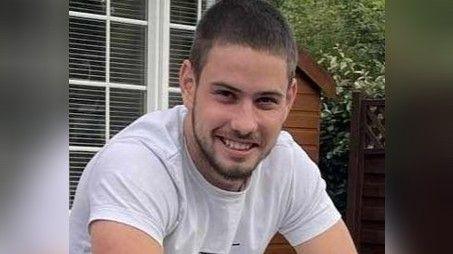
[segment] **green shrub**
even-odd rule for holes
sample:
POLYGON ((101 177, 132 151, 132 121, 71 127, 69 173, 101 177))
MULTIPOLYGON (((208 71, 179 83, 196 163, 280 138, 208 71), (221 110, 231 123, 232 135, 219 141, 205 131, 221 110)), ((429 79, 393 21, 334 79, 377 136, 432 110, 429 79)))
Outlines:
POLYGON ((373 66, 366 66, 356 63, 344 53, 340 47, 336 44, 334 53, 324 53, 319 62, 332 74, 337 86, 337 98, 333 99, 322 98, 323 108, 321 115, 320 156, 319 166, 327 183, 327 188, 328 192, 338 209, 344 214, 346 207, 347 176, 347 172, 349 157, 350 125, 352 103, 352 92, 355 90, 361 91, 370 97, 381 98, 385 97, 385 65, 375 60, 373 66), (371 75, 369 69, 379 70, 378 75, 371 75))
POLYGON ((268 0, 280 9, 293 28, 298 45, 308 50, 315 58, 319 59, 319 63, 331 73, 337 85, 337 99, 330 99, 322 98, 323 104, 320 141, 321 141, 319 166, 323 175, 326 180, 328 192, 338 209, 344 214, 346 208, 347 172, 349 157, 349 131, 351 114, 352 90, 360 90, 372 97, 384 97, 385 71, 385 0, 268 0))
POLYGON ((337 86, 338 97, 334 99, 322 98, 323 108, 322 113, 320 159, 319 165, 322 173, 327 183, 328 192, 339 210, 344 214, 346 206, 346 193, 347 171, 349 156, 349 134, 352 97, 352 90, 360 90, 372 97, 384 97, 385 75, 385 0, 268 0, 280 9, 293 28, 297 43, 309 51, 316 59, 320 59, 319 63, 332 74, 337 86))

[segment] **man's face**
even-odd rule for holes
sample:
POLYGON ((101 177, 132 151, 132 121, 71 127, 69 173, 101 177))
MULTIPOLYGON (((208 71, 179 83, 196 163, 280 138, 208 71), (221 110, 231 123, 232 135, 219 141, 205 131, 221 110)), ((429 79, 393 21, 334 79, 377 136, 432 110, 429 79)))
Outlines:
POLYGON ((288 87, 286 60, 263 51, 257 51, 247 47, 236 45, 215 45, 209 52, 205 65, 200 75, 198 84, 191 84, 187 90, 183 88, 185 95, 185 103, 188 108, 191 126, 191 134, 196 142, 196 153, 204 158, 193 158, 194 160, 201 159, 207 160, 212 168, 227 179, 239 179, 248 177, 260 161, 268 154, 275 143, 284 121, 290 108, 296 92, 296 87, 295 83, 288 87))

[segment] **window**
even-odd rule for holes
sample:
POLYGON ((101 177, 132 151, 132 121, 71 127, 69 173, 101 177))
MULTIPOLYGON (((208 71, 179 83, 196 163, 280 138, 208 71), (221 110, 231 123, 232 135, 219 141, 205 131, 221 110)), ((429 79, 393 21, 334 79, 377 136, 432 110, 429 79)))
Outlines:
POLYGON ((71 207, 78 182, 85 166, 97 151, 111 138, 129 124, 148 111, 170 107, 181 104, 181 95, 178 85, 178 72, 181 61, 188 57, 193 38, 196 22, 201 18, 202 11, 215 1, 209 0, 69 0, 69 125, 70 179, 69 194, 71 207))
POLYGON ((201 17, 204 11, 216 1, 212 0, 172 0, 170 5, 169 46, 170 47, 169 54, 169 74, 168 81, 169 87, 168 102, 168 106, 171 107, 182 104, 181 92, 179 88, 178 77, 180 64, 183 60, 188 58, 193 40, 196 23, 201 17))

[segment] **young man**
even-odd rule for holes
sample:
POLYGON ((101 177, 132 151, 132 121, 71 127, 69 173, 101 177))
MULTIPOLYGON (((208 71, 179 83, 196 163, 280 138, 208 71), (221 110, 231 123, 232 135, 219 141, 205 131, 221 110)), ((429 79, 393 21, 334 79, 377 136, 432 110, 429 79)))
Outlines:
POLYGON ((280 231, 296 249, 298 253, 337 253, 346 254, 355 252, 349 233, 325 191, 325 185, 316 166, 286 132, 280 131, 296 95, 297 88, 294 77, 297 51, 290 29, 278 11, 265 2, 252 0, 223 0, 214 5, 205 15, 198 25, 190 59, 183 62, 179 73, 184 105, 166 111, 150 113, 139 119, 116 136, 89 163, 79 184, 70 219, 70 253, 92 252, 97 254, 138 253, 262 253, 275 233, 280 231))

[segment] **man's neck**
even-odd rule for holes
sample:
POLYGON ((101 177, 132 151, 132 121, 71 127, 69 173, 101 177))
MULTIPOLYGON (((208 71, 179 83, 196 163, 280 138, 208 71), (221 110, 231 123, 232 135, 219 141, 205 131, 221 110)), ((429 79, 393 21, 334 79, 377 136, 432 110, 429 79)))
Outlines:
POLYGON ((205 156, 201 151, 201 149, 195 139, 192 126, 190 117, 186 117, 184 120, 183 131, 184 138, 186 143, 186 147, 188 151, 190 157, 194 163, 196 168, 205 179, 207 181, 211 184, 221 189, 229 191, 241 191, 244 187, 247 180, 245 179, 236 179, 238 180, 227 179, 221 175, 214 169, 212 167, 209 162, 205 156))

